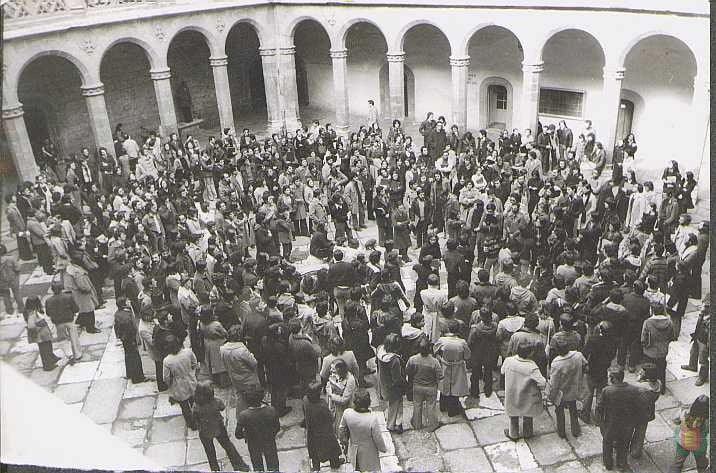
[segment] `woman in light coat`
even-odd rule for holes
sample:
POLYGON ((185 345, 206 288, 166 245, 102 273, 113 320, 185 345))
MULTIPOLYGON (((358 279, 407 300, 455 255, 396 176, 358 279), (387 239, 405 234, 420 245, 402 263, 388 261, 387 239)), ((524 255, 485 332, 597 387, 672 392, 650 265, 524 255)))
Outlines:
POLYGON ((77 259, 74 258, 67 263, 63 276, 63 282, 65 289, 71 291, 74 300, 79 312, 76 323, 85 329, 89 333, 98 333, 99 331, 95 326, 95 309, 98 303, 97 293, 86 269, 83 268, 77 259))
POLYGON ((502 363, 501 372, 505 377, 505 413, 510 419, 509 428, 504 431, 507 437, 515 441, 520 438, 519 425, 519 418, 523 417, 522 437, 529 438, 533 436, 533 417, 539 416, 543 411, 543 407, 541 391, 546 387, 546 381, 535 362, 529 359, 533 349, 529 344, 522 344, 517 347, 517 355, 509 357, 502 363))
POLYGON ((581 436, 581 429, 579 423, 576 401, 585 398, 587 388, 585 378, 588 363, 582 353, 574 350, 570 351, 567 342, 555 339, 556 343, 554 349, 557 355, 551 363, 550 377, 546 389, 546 394, 549 400, 554 404, 557 422, 557 433, 562 438, 566 438, 565 419, 565 408, 569 409, 571 433, 575 437, 581 436))
POLYGON ((342 359, 338 359, 333 366, 333 372, 330 373, 326 385, 326 391, 328 398, 328 405, 334 417, 334 431, 338 432, 339 425, 344 412, 348 408, 352 407, 353 397, 357 388, 357 383, 355 377, 348 370, 348 366, 342 359))
POLYGON ((471 359, 471 351, 465 340, 456 335, 458 328, 458 321, 453 319, 447 321, 447 332, 436 341, 434 348, 435 354, 443 369, 443 377, 439 385, 440 395, 439 403, 441 411, 447 410, 447 414, 451 417, 461 414, 463 410, 458 398, 470 395, 466 367, 466 362, 471 359))
POLYGON ((379 453, 387 451, 377 415, 370 411, 371 398, 367 391, 362 390, 357 392, 354 397, 354 407, 346 409, 340 422, 339 429, 339 438, 342 444, 347 447, 347 459, 356 471, 380 471, 381 467, 379 453))
POLYGON ((209 373, 216 384, 222 387, 226 387, 230 385, 227 371, 223 361, 220 355, 220 347, 227 341, 228 333, 219 321, 215 319, 213 312, 210 306, 206 305, 200 309, 200 314, 199 329, 203 337, 204 345, 204 363, 209 373))
POLYGON ((48 324, 49 318, 45 313, 39 297, 34 296, 26 298, 24 315, 27 325, 27 331, 28 343, 37 343, 44 371, 51 371, 55 369, 60 358, 53 353, 52 334, 48 324))
POLYGON ((171 403, 179 403, 187 426, 192 430, 196 430, 196 425, 194 422, 192 414, 192 406, 197 385, 196 372, 198 362, 193 352, 189 349, 183 348, 178 339, 173 335, 167 335, 166 340, 166 344, 169 354, 164 358, 163 365, 163 377, 168 389, 169 399, 171 403))

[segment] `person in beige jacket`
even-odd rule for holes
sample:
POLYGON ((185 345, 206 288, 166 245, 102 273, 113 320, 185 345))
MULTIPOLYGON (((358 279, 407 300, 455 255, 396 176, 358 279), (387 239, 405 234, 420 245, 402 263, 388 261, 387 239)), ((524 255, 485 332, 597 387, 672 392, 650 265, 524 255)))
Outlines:
POLYGON ((353 407, 345 410, 341 419, 339 427, 339 439, 343 446, 347 448, 347 459, 353 466, 355 471, 381 471, 379 453, 388 451, 383 438, 377 415, 370 411, 371 398, 368 392, 364 390, 358 390, 354 396, 353 407))

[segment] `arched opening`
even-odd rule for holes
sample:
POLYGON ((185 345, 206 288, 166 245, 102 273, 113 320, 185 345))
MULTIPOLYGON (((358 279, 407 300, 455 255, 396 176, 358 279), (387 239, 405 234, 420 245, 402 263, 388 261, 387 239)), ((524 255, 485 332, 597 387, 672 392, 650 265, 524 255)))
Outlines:
POLYGON ((146 52, 139 46, 133 43, 123 42, 115 45, 107 51, 102 60, 100 71, 101 79, 105 86, 105 99, 110 123, 114 128, 121 124, 124 131, 133 136, 139 143, 139 139, 148 135, 150 130, 155 130, 159 128, 160 120, 154 87, 150 74, 150 64, 146 52))
POLYGON ((406 33, 403 40, 403 49, 405 53, 405 62, 406 70, 410 69, 414 75, 415 87, 414 104, 407 116, 414 121, 420 121, 430 111, 435 112, 437 116, 443 115, 449 118, 451 106, 451 75, 449 61, 451 50, 449 41, 443 32, 435 26, 428 24, 419 24, 409 29, 406 33))
POLYGON ((696 74, 696 59, 688 46, 678 39, 664 35, 656 35, 641 40, 628 52, 624 64, 625 72, 622 88, 622 98, 628 98, 623 89, 627 89, 641 98, 641 107, 639 101, 634 101, 636 118, 632 126, 639 148, 636 158, 642 168, 662 169, 671 158, 684 161, 682 140, 663 138, 681 136, 695 124, 692 120, 696 119, 691 112, 693 93, 693 81, 696 74))
POLYGON ((467 100, 468 104, 467 117, 468 128, 477 129, 485 128, 492 133, 496 133, 503 129, 511 129, 519 111, 516 106, 519 102, 522 79, 521 64, 524 56, 522 46, 515 34, 502 26, 488 26, 477 31, 468 42, 468 54, 471 60, 468 78, 467 100))
POLYGON ((45 140, 49 139, 55 146, 59 156, 67 157, 70 153, 79 153, 82 147, 94 148, 94 140, 84 97, 81 92, 82 81, 79 71, 69 60, 58 56, 50 55, 40 57, 32 62, 23 70, 18 81, 18 98, 23 105, 25 122, 32 148, 38 164, 43 164, 40 151, 45 140))
POLYGON ((557 126, 559 120, 564 119, 569 127, 576 133, 583 128, 583 121, 587 119, 593 120, 597 135, 597 142, 600 138, 599 124, 596 120, 601 116, 603 91, 603 70, 605 63, 605 57, 600 43, 590 34, 581 30, 569 29, 557 33, 550 38, 544 46, 542 54, 544 65, 544 71, 540 80, 539 120, 544 127, 550 124, 557 126))
POLYGON ((293 40, 295 48, 296 73, 299 103, 299 113, 302 123, 308 123, 315 119, 333 121, 335 109, 332 63, 330 56, 330 38, 322 25, 314 20, 307 19, 302 21, 295 27, 293 40))
POLYGON ((255 122, 257 126, 244 125, 250 128, 264 129, 267 121, 267 113, 266 96, 262 61, 259 52, 260 43, 258 35, 253 26, 247 23, 238 23, 230 31, 227 37, 225 48, 228 59, 228 68, 229 84, 234 117, 240 117, 242 124, 255 122))
POLYGON ((390 116, 390 99, 383 96, 381 85, 381 70, 385 62, 385 56, 387 49, 387 43, 383 34, 375 25, 365 22, 360 22, 353 25, 347 30, 345 42, 348 53, 348 90, 351 115, 356 116, 357 120, 351 120, 351 123, 364 123, 367 116, 367 100, 372 99, 383 117, 390 116))
MULTIPOLYGON (((413 72, 410 67, 404 65, 404 92, 403 96, 404 100, 404 117, 415 117, 415 77, 413 72)), ((382 117, 390 116, 389 74, 387 61, 381 68, 379 72, 380 99, 383 106, 382 117)))
POLYGON ((171 42, 168 49, 167 60, 172 75, 171 79, 177 119, 179 123, 188 123, 201 120, 200 128, 211 129, 219 127, 218 110, 212 70, 209 63, 210 51, 205 36, 198 31, 190 30, 185 30, 176 35, 171 42))

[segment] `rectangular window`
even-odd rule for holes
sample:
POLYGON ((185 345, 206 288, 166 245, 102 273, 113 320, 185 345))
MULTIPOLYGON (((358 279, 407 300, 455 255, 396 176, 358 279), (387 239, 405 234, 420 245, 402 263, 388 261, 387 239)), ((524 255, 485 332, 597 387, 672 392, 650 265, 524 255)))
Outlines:
POLYGON ((496 95, 496 109, 501 110, 507 110, 507 98, 506 89, 505 91, 501 91, 497 94, 496 95))
POLYGON ((560 116, 575 118, 583 118, 583 113, 584 93, 579 91, 545 88, 540 88, 539 111, 540 114, 560 116))

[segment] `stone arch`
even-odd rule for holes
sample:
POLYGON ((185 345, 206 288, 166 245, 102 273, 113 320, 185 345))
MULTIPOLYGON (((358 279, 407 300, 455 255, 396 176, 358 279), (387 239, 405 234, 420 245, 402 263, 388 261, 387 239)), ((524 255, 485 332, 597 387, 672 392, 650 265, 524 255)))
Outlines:
POLYGON ((346 42, 349 32, 353 26, 362 23, 366 23, 371 25, 375 27, 383 36, 383 37, 388 45, 388 38, 378 23, 373 20, 367 18, 361 17, 351 19, 342 26, 337 35, 338 44, 337 47, 343 49, 347 47, 346 42))
POLYGON ((543 56, 544 50, 550 40, 560 33, 568 31, 575 31, 580 32, 592 38, 598 45, 606 64, 607 62, 607 53, 604 47, 604 42, 600 40, 598 36, 592 32, 586 29, 577 27, 567 26, 566 25, 550 30, 537 44, 536 53, 539 61, 543 61, 543 56))
POLYGON ((222 42, 224 50, 225 50, 229 35, 232 29, 242 24, 246 24, 250 26, 254 31, 258 39, 259 44, 259 48, 265 47, 265 39, 266 35, 264 30, 260 23, 253 19, 249 18, 240 18, 227 27, 223 36, 222 42))
POLYGON ((641 42, 649 38, 657 36, 664 36, 669 37, 683 45, 691 54, 696 67, 696 75, 706 73, 703 69, 703 65, 699 63, 698 57, 694 51, 694 49, 689 43, 669 32, 652 30, 633 37, 624 47, 619 54, 617 61, 617 65, 621 67, 625 64, 628 54, 641 42))
POLYGON ((515 112, 515 107, 513 87, 510 81, 500 76, 490 76, 492 77, 487 77, 480 83, 479 94, 479 122, 481 126, 488 127, 490 126, 489 120, 489 105, 488 88, 492 85, 499 85, 505 87, 507 92, 507 96, 509 111, 509 119, 505 125, 505 129, 509 129, 513 128, 515 112))
POLYGON ((472 28, 468 33, 461 41, 456 51, 456 56, 467 56, 470 43, 473 37, 480 31, 489 27, 497 27, 502 28, 510 32, 518 40, 520 44, 524 44, 523 40, 520 37, 514 30, 505 25, 493 22, 485 22, 487 23, 482 23, 472 28))
POLYGON ((300 24, 306 21, 311 21, 316 23, 321 26, 329 40, 332 48, 336 43, 333 37, 330 32, 331 30, 324 22, 317 18, 313 16, 308 15, 305 15, 294 18, 288 26, 288 38, 293 46, 296 31, 300 24))
POLYGON ((173 41, 182 33, 188 31, 193 31, 198 33, 203 36, 210 53, 210 57, 220 56, 224 55, 224 49, 218 42, 214 34, 202 27, 194 25, 188 25, 180 28, 173 33, 167 43, 164 60, 166 61, 169 49, 173 41))
POLYGON ((46 50, 38 53, 28 58, 17 71, 16 75, 9 81, 9 91, 15 97, 5 97, 6 100, 13 99, 16 103, 18 100, 18 94, 19 80, 26 68, 36 60, 45 56, 56 56, 65 59, 74 65, 80 77, 83 86, 90 84, 93 77, 87 65, 72 54, 66 51, 60 50, 46 50))
POLYGON ((450 55, 454 55, 452 53, 455 49, 452 43, 451 38, 438 24, 430 20, 414 20, 403 26, 396 37, 393 51, 404 51, 404 41, 407 34, 414 27, 421 25, 429 25, 435 28, 444 36, 448 43, 450 50, 450 55))
POLYGON ((166 62, 166 58, 162 59, 151 44, 140 38, 129 36, 125 37, 121 37, 114 40, 105 47, 98 63, 97 77, 99 78, 101 67, 101 65, 109 51, 115 46, 122 43, 129 43, 137 45, 143 50, 152 70, 161 67, 166 62))

